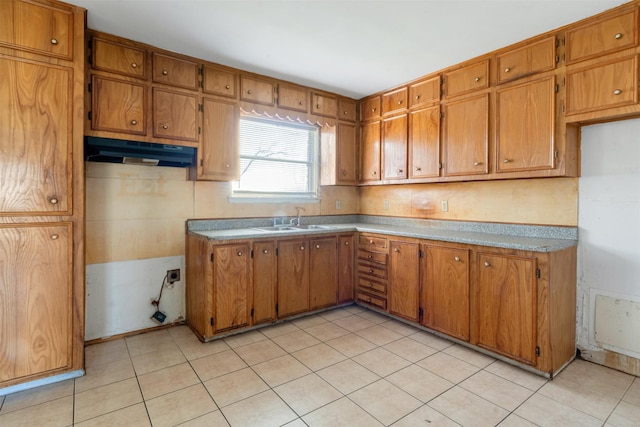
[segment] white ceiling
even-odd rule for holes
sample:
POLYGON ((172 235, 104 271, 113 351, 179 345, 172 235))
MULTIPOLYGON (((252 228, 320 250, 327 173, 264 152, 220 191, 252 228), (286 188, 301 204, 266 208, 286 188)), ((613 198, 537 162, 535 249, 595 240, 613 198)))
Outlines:
POLYGON ((576 21, 624 3, 620 0, 66 0, 89 10, 87 27, 214 62, 338 93, 358 99, 488 52, 576 21))

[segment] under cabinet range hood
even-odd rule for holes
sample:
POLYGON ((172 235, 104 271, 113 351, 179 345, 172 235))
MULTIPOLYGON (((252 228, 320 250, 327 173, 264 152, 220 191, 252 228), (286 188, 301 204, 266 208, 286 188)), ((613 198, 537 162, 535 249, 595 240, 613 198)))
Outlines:
POLYGON ((85 136, 85 160, 89 161, 144 165, 155 166, 188 167, 195 163, 196 155, 196 149, 192 147, 188 147, 172 145, 113 139, 85 136))

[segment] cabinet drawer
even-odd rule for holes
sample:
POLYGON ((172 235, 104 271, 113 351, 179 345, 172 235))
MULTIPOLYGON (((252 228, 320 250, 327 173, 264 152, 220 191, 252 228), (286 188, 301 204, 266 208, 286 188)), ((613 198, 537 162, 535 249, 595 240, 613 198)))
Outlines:
POLYGON ((484 89, 489 87, 489 59, 481 62, 467 66, 445 74, 446 95, 450 97, 472 92, 476 90, 484 89))
POLYGON ((382 266, 378 265, 363 263, 358 263, 358 274, 369 276, 376 278, 380 278, 385 279, 387 278, 387 270, 386 266, 382 266))
POLYGON ((387 253, 382 253, 372 252, 360 249, 358 252, 358 258, 360 259, 382 264, 387 264, 387 253))
POLYGON ((245 76, 241 76, 240 80, 241 82, 241 100, 266 105, 273 106, 275 105, 274 96, 274 84, 270 81, 260 80, 245 76))
POLYGON ((384 249, 388 248, 388 240, 385 238, 368 235, 364 234, 359 234, 359 246, 369 250, 374 249, 384 249))
POLYGON ((198 86, 198 64, 193 62, 167 56, 161 54, 153 53, 153 81, 155 82, 193 90, 197 90, 198 86))
POLYGON ((279 107, 292 110, 307 112, 308 110, 308 91, 304 88, 283 84, 279 84, 278 91, 278 103, 279 107))
POLYGON ((209 94, 233 98, 237 98, 237 75, 234 71, 206 66, 203 69, 203 92, 209 94))
POLYGON ((145 67, 146 61, 146 54, 144 50, 135 48, 128 46, 94 37, 92 41, 92 69, 107 71, 139 78, 146 78, 146 71, 145 67))
POLYGON ((159 137, 197 142, 198 138, 197 125, 197 96, 157 88, 153 88, 153 104, 154 118, 153 135, 159 137))
POLYGON ((553 36, 497 56, 498 68, 498 82, 501 83, 534 73, 547 71, 555 68, 556 62, 556 55, 555 51, 556 43, 556 38, 553 36))
POLYGON ((386 283, 385 284, 371 280, 365 277, 358 277, 358 287, 359 291, 370 292, 374 292, 386 295, 387 291, 386 283))
POLYGON ((610 62, 591 68, 587 68, 567 72, 567 103, 566 114, 569 115, 603 109, 638 104, 638 56, 634 56, 610 62))
POLYGON ((386 306, 387 302, 385 298, 378 297, 370 295, 361 292, 357 292, 357 300, 371 305, 379 308, 386 311, 386 306))
POLYGON ((407 108, 407 88, 405 87, 392 92, 386 93, 382 95, 382 114, 386 114, 394 112, 403 110, 407 108))
POLYGON ((340 98, 338 101, 338 112, 340 120, 351 121, 356 121, 356 101, 340 98))
POLYGON ((638 31, 637 27, 638 17, 638 10, 636 7, 633 11, 627 12, 596 23, 580 27, 567 31, 566 36, 567 43, 566 52, 566 60, 567 64, 606 54, 628 48, 637 46, 638 42, 638 31))
POLYGON ((380 117, 380 110, 381 104, 380 97, 376 96, 365 100, 360 103, 360 120, 365 121, 375 119, 380 117))
POLYGON ((317 93, 312 93, 311 113, 325 116, 336 117, 337 113, 337 100, 335 97, 322 95, 317 93))
POLYGON ((414 108, 434 103, 440 101, 440 94, 441 90, 440 85, 440 76, 438 76, 433 78, 412 84, 409 88, 409 107, 414 108))

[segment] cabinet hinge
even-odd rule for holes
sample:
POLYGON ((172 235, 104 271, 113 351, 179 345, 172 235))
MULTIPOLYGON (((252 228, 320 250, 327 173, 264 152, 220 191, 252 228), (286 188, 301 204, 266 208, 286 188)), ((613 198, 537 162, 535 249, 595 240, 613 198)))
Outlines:
POLYGON ((554 158, 558 159, 557 158, 559 157, 559 153, 558 150, 555 150, 554 153, 554 158))
POLYGON ((558 93, 559 91, 559 85, 557 84, 556 83, 554 87, 555 93, 558 93))
POLYGON ((210 256, 210 261, 213 262, 214 260, 214 255, 212 252, 210 256))
POLYGON ((198 85, 200 88, 203 88, 203 83, 204 82, 200 81, 199 80, 198 85))
POLYGON ((566 78, 563 78, 562 83, 563 87, 567 86, 566 85, 566 78))
POLYGON ((201 134, 201 128, 199 125, 198 130, 198 134, 201 134))
POLYGON ((560 41, 561 40, 557 39, 556 38, 555 45, 556 48, 559 47, 560 41))
POLYGON ((280 255, 279 254, 279 250, 280 249, 276 248, 276 256, 280 255))
POLYGON ((254 308, 251 308, 250 316, 253 318, 254 316, 254 308))
POLYGON ((444 112, 440 112, 440 119, 443 119, 445 115, 444 116, 444 112))
POLYGON ((537 346, 536 345, 535 352, 536 357, 539 357, 540 355, 540 348, 541 347, 537 346))
POLYGON ((91 49, 92 47, 92 38, 90 38, 87 40, 88 48, 91 49))
POLYGON ((439 165, 439 169, 444 169, 444 163, 440 163, 439 165))
POLYGON ((560 59, 559 55, 556 55, 555 60, 556 63, 559 63, 560 59))
POLYGON ((565 106, 563 102, 562 107, 562 113, 566 112, 565 111, 565 106))
POLYGON ((213 326, 214 326, 214 317, 211 317, 210 320, 210 325, 213 326))
POLYGON ((88 63, 91 64, 92 64, 92 55, 88 55, 88 63))
POLYGON ((540 278, 541 277, 541 273, 540 269, 536 269, 536 278, 540 278))
POLYGON ((203 104, 198 104, 198 111, 202 112, 203 110, 203 104))
POLYGON ((254 256, 254 250, 252 249, 250 253, 250 256, 253 260, 254 256))
POLYGON ((563 47, 565 44, 565 39, 563 36, 562 41, 563 47))
POLYGON ((88 118, 88 120, 92 120, 92 113, 90 110, 87 114, 88 118))
POLYGON ((200 166, 203 167, 203 159, 200 159, 200 166))
POLYGON ((423 258, 423 252, 420 248, 418 254, 419 254, 419 258, 423 258))
POLYGON ((423 308, 421 307, 419 307, 418 312, 419 317, 422 318, 423 314, 423 308))
POLYGON ((276 314, 278 314, 278 304, 276 304, 275 309, 276 314))
POLYGON ((203 69, 204 67, 203 66, 199 68, 198 71, 199 75, 203 75, 203 69))
POLYGON ((88 92, 90 92, 91 94, 92 90, 92 85, 90 82, 88 85, 88 92))

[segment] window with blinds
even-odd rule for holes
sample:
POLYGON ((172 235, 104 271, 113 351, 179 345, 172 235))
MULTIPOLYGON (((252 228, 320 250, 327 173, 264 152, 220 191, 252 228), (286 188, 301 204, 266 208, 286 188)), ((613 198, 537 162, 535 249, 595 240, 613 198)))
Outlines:
POLYGON ((318 129, 316 127, 243 116, 240 121, 240 165, 241 177, 234 187, 234 196, 247 196, 283 198, 317 198, 318 129))

